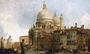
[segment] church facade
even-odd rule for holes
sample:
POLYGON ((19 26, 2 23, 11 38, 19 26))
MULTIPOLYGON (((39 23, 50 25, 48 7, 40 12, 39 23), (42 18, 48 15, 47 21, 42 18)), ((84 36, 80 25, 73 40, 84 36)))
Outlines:
POLYGON ((46 4, 44 3, 41 11, 38 13, 36 23, 30 31, 31 33, 34 33, 34 35, 30 35, 30 36, 34 36, 33 39, 33 44, 38 46, 35 47, 38 48, 38 47, 41 48, 46 48, 50 47, 50 43, 52 42, 51 38, 52 40, 52 37, 51 32, 52 34, 54 30, 60 29, 64 29, 63 15, 62 14, 58 17, 57 15, 56 17, 56 13, 54 14, 53 14, 50 12, 49 11, 47 8, 46 4), (50 40, 51 42, 49 42, 50 40), (33 32, 32 31, 33 29, 33 32), (48 45, 48 46, 47 47, 47 45, 48 45))

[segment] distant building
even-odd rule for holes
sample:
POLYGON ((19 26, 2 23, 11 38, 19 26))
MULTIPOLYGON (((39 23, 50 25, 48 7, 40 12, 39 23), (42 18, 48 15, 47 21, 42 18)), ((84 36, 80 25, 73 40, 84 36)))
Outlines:
POLYGON ((55 30, 52 35, 53 36, 53 40, 55 41, 52 41, 56 43, 52 44, 58 47, 56 48, 67 48, 67 39, 66 32, 63 30, 55 30))
POLYGON ((29 37, 27 36, 20 36, 20 43, 24 38, 24 42, 26 45, 29 44, 29 37))
POLYGON ((88 42, 87 40, 88 44, 87 42, 88 48, 89 53, 90 52, 90 30, 87 31, 88 35, 86 36, 89 36, 88 38, 88 42))
POLYGON ((2 36, 0 39, 0 48, 4 48, 4 38, 2 36))
POLYGON ((12 46, 13 46, 14 49, 16 49, 20 48, 20 42, 14 42, 12 46))
POLYGON ((12 48, 12 39, 10 35, 7 40, 7 48, 12 48))
POLYGON ((4 45, 3 44, 4 48, 7 48, 7 39, 4 39, 3 43, 4 45))
POLYGON ((1 47, 1 36, 0 38, 0 49, 1 47))
POLYGON ((71 28, 70 29, 66 29, 67 42, 68 49, 76 49, 77 47, 77 29, 71 28))
POLYGON ((0 37, 0 48, 7 48, 7 39, 6 39, 2 37, 0 37))

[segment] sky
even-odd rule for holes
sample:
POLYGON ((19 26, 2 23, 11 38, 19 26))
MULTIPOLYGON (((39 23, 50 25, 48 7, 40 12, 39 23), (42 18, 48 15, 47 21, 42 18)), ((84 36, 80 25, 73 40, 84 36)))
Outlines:
MULTIPOLYGON (((35 24, 38 12, 42 9, 43 0, 0 0, 0 37, 2 36, 6 38, 9 36, 12 36, 12 40, 15 41, 19 41, 19 37, 24 35, 28 35, 28 30, 33 26, 31 25, 35 24)), ((55 13, 56 12, 59 17, 62 12, 64 19, 64 25, 69 26, 73 26, 75 25, 73 24, 77 22, 79 27, 80 26, 83 24, 85 25, 85 28, 90 28, 90 0, 45 0, 45 3, 47 4, 48 10, 53 13, 55 13)))

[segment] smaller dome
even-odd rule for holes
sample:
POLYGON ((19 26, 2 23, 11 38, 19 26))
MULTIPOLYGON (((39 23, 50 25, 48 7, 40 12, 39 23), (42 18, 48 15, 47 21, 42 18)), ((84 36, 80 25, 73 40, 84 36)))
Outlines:
POLYGON ((55 15, 54 19, 53 19, 56 24, 60 24, 60 17, 56 16, 55 15))

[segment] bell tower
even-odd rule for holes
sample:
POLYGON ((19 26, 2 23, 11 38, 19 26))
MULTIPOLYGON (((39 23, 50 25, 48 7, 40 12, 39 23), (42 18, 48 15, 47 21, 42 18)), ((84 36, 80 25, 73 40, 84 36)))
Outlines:
POLYGON ((64 29, 64 24, 63 19, 63 15, 61 13, 60 18, 60 29, 64 29))

